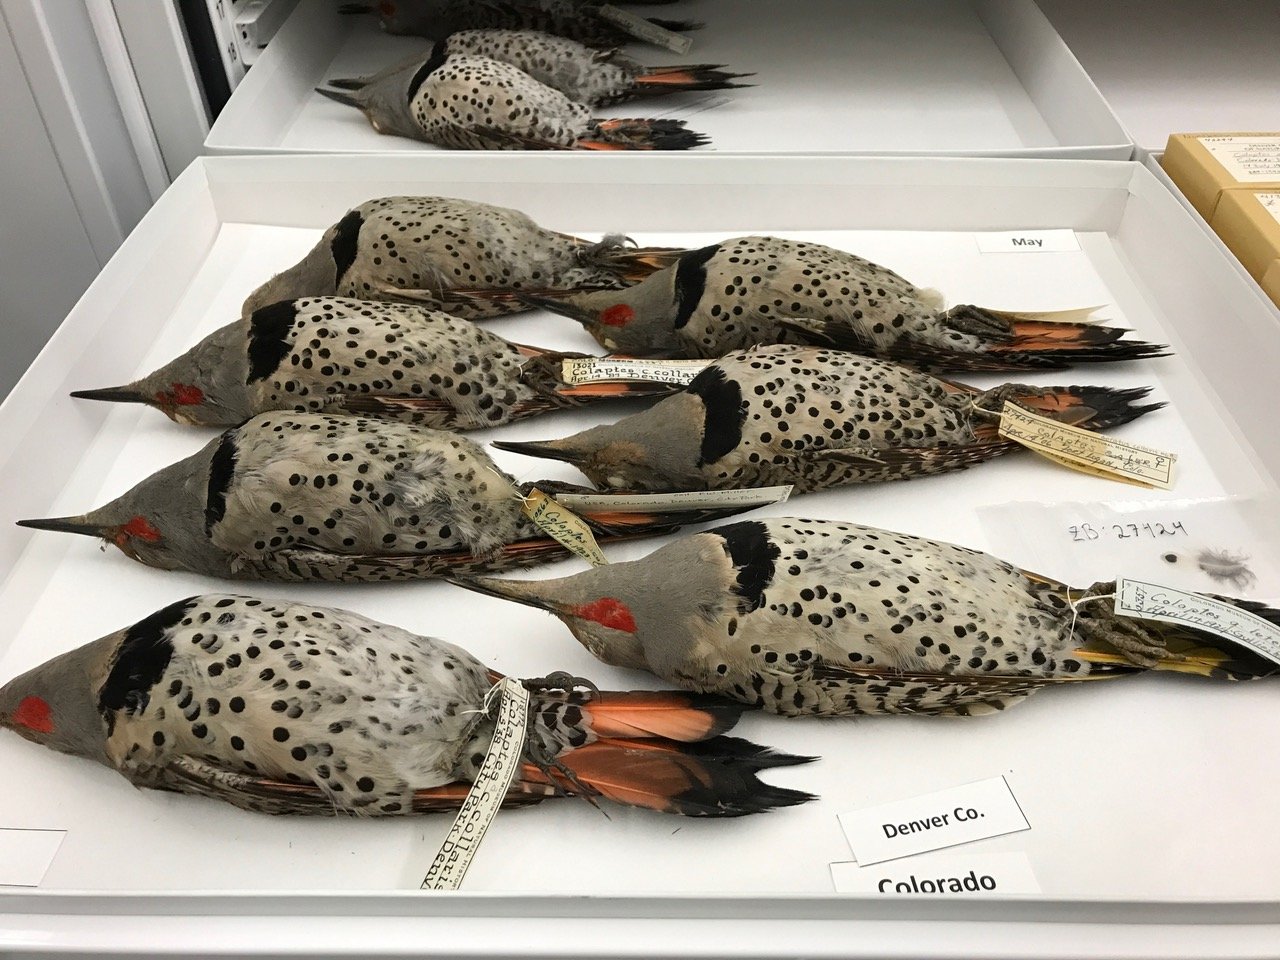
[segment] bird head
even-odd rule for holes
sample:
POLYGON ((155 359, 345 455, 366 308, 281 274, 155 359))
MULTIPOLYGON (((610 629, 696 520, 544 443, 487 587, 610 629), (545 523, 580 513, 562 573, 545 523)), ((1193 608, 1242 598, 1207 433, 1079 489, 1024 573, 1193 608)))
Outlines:
POLYGON ((647 670, 669 680, 676 666, 688 657, 706 620, 727 598, 726 580, 733 576, 719 538, 704 534, 680 539, 639 560, 601 566, 567 578, 527 581, 483 577, 459 578, 453 581, 466 589, 544 610, 558 617, 585 648, 602 661, 616 666, 647 670))
POLYGON ((652 407, 611 424, 604 424, 558 440, 517 442, 494 441, 492 446, 505 451, 569 463, 582 472, 599 489, 664 492, 693 489, 699 485, 699 454, 701 443, 702 420, 699 400, 685 392, 664 399, 652 407))
POLYGON ((74 391, 70 394, 76 398, 104 401, 147 404, 159 410, 175 422, 197 426, 235 426, 251 416, 246 388, 246 359, 244 347, 244 332, 241 324, 232 324, 220 329, 174 360, 145 377, 120 387, 74 391))
POLYGON ((679 308, 675 287, 675 267, 668 267, 651 275, 633 286, 619 290, 581 291, 573 292, 549 291, 519 296, 529 306, 541 307, 579 322, 589 334, 608 350, 626 355, 646 357, 663 357, 679 355, 681 347, 676 324, 679 308))
POLYGON ((107 763, 105 726, 94 692, 95 678, 100 679, 108 674, 110 656, 122 637, 122 631, 58 656, 0 686, 0 729, 9 729, 30 741, 66 753, 107 763))
POLYGON ((423 130, 413 114, 412 103, 421 85, 448 57, 447 40, 436 41, 427 57, 419 55, 397 63, 367 78, 344 78, 329 80, 327 87, 316 87, 316 92, 339 103, 359 109, 376 131, 381 134, 420 139, 423 130))
POLYGON ((20 520, 17 525, 33 529, 78 534, 98 538, 117 547, 128 557, 146 565, 167 570, 183 569, 223 576, 229 575, 228 556, 211 544, 206 528, 207 516, 206 502, 219 488, 224 490, 234 464, 234 446, 230 458, 226 453, 229 434, 207 445, 201 452, 158 471, 115 500, 85 514, 67 517, 20 520))

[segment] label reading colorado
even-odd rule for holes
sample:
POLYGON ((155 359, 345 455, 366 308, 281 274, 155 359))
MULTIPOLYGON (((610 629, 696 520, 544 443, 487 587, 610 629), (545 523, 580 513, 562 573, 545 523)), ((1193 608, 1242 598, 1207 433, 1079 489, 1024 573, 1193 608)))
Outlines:
POLYGON ((1242 183, 1280 181, 1280 136, 1203 136, 1198 138, 1207 151, 1220 163, 1235 180, 1242 183))
POLYGON ((1132 579, 1119 579, 1116 586, 1115 612, 1125 616, 1152 619, 1197 628, 1247 646, 1266 659, 1280 665, 1280 627, 1258 616, 1211 597, 1132 579))
POLYGON ((524 500, 522 509, 524 514, 547 534, 578 556, 595 566, 605 565, 608 561, 597 542, 590 527, 569 509, 535 487, 524 500))
POLYGON ((1068 252, 1080 250, 1079 242, 1074 231, 1069 229, 1056 229, 1054 230, 1028 230, 1005 232, 979 232, 975 236, 979 251, 983 253, 1054 252, 1068 252))
POLYGON ((1031 829, 1003 777, 995 777, 931 794, 837 815, 859 865, 864 866, 987 838, 1031 829))
POLYGON ((894 896, 914 896, 981 897, 1040 894, 1041 889, 1028 857, 1021 851, 1008 852, 951 853, 917 857, 864 867, 856 862, 838 862, 829 864, 836 892, 894 896))

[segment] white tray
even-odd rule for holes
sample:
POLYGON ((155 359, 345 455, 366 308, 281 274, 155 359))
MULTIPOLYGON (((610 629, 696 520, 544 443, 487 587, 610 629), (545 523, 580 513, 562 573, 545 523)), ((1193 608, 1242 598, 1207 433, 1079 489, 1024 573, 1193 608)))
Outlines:
POLYGON ((1038 0, 1040 6, 1100 89, 1137 146, 1156 153, 1164 150, 1170 133, 1189 132, 1280 130, 1280 9, 1270 0, 1094 0, 1038 0))
MULTIPOLYGON (((1031 0, 794 0, 784 5, 734 0, 698 0, 681 4, 678 14, 707 22, 683 58, 650 46, 636 46, 635 54, 649 63, 715 62, 758 74, 751 89, 632 102, 601 111, 610 116, 662 115, 689 119, 690 126, 711 136, 716 151, 742 153, 938 154, 1129 159, 1131 143, 1086 74, 1031 0)), ((313 88, 329 78, 367 74, 429 47, 429 41, 383 34, 374 18, 339 16, 336 0, 303 0, 223 109, 204 144, 209 154, 434 151, 436 147, 376 133, 357 111, 317 95, 313 88)))
MULTIPOLYGON (((266 951, 270 945, 368 955, 393 945, 418 951, 546 954, 881 954, 1162 955, 1259 954, 1280 941, 1280 835, 1269 827, 1280 792, 1280 757, 1273 748, 1276 684, 1227 686, 1166 675, 1045 692, 1001 717, 962 721, 915 719, 810 722, 751 716, 739 726, 743 736, 825 759, 768 779, 818 792, 821 802, 733 822, 678 820, 563 801, 499 816, 459 896, 411 894, 449 818, 370 821, 268 818, 190 797, 136 791, 114 772, 0 734, 0 826, 68 830, 40 890, 6 890, 0 905, 0 943, 120 950, 195 943, 161 917, 204 915, 210 949, 266 951), (1026 850, 1044 893, 1024 901, 898 902, 833 896, 827 863, 849 858, 836 813, 1003 773, 1034 829, 981 843, 981 850, 1026 850)), ((119 383, 166 360, 236 313, 241 299, 260 279, 290 262, 348 207, 371 196, 428 191, 519 206, 550 227, 594 234, 623 228, 639 240, 690 243, 757 230, 823 239, 879 260, 956 301, 1030 310, 1107 303, 1105 316, 1178 350, 1173 359, 1041 376, 1041 382, 1151 384, 1171 408, 1123 428, 1122 435, 1180 453, 1179 482, 1166 498, 1269 494, 1280 471, 1280 440, 1268 419, 1280 350, 1276 315, 1142 166, 1130 163, 948 160, 620 158, 607 169, 590 157, 527 157, 515 173, 503 157, 401 157, 209 158, 185 172, 126 241, 0 410, 0 495, 5 519, 63 514, 101 503, 156 468, 197 448, 208 435, 171 424, 154 411, 73 401, 67 390, 119 383), (1080 252, 979 254, 972 230, 1067 228, 1078 231, 1080 252)), ((87 540, 21 529, 0 523, 1 678, 126 624, 175 599, 226 584, 142 567, 87 540)), ((436 583, 400 585, 234 585, 240 591, 311 598, 457 641, 502 671, 525 676, 564 668, 608 686, 653 685, 653 679, 598 664, 551 618, 436 583)), ((851 519, 984 547, 974 506, 1010 501, 1131 499, 1133 490, 1062 470, 1028 455, 1005 458, 960 475, 804 497, 771 512, 851 519)), ((569 321, 533 314, 489 324, 512 339, 549 345, 590 346, 569 321)), ((590 413, 530 420, 499 432, 509 439, 557 436, 588 423, 590 413)), ((574 476, 570 470, 499 453, 494 458, 522 478, 574 476)), ((653 541, 612 550, 621 559, 653 550, 653 541)), ((568 562, 532 575, 578 570, 568 562)))

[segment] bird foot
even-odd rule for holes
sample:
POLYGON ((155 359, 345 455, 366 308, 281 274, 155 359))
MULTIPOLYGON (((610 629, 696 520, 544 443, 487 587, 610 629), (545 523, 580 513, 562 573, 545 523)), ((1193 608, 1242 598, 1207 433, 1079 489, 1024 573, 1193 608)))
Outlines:
POLYGON ((552 690, 561 690, 567 693, 580 689, 589 691, 589 698, 600 694, 599 688, 590 680, 572 675, 564 671, 556 671, 541 678, 527 679, 523 681, 524 686, 529 690, 534 692, 552 690))

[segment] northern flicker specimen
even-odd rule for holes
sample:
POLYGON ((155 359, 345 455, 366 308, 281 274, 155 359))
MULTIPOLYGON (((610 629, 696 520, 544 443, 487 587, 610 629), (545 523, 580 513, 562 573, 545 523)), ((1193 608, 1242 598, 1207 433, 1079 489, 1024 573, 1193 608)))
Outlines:
POLYGON ((467 298, 464 292, 475 287, 515 290, 546 285, 618 289, 668 263, 679 252, 660 248, 627 248, 622 237, 610 236, 597 243, 543 228, 518 211, 472 201, 440 197, 391 196, 367 201, 346 213, 301 261, 267 281, 244 301, 243 315, 281 300, 334 295, 371 300, 417 303, 470 319, 500 316, 527 309, 524 304, 467 298))
POLYGON ((665 119, 605 119, 593 117, 589 108, 508 63, 473 54, 450 55, 443 41, 415 64, 401 65, 381 74, 354 90, 316 88, 318 92, 336 101, 361 110, 377 132, 415 139, 452 149, 504 149, 685 150, 707 143, 705 136, 687 130, 684 121, 665 119))
MULTIPOLYGON (((800 343, 835 347, 871 356, 897 360, 928 370, 1001 370, 1064 367, 1074 363, 1129 360, 1164 355, 1165 347, 1121 339, 1125 330, 1077 322, 1047 322, 1042 315, 1006 313, 969 305, 944 310, 938 292, 918 288, 891 271, 854 255, 815 243, 751 235, 682 254, 678 262, 624 291, 529 291, 526 300, 580 321, 591 335, 612 351, 647 357, 716 357, 757 344, 800 343)), ((509 293, 495 290, 493 300, 508 299, 509 293)))
MULTIPOLYGON (((567 37, 595 46, 615 46, 635 40, 626 30, 602 16, 599 3, 582 0, 382 0, 377 3, 346 3, 339 9, 346 14, 378 14, 382 26, 388 33, 441 39, 459 31, 479 28, 532 29, 567 37)), ((649 17, 649 22, 666 30, 680 32, 699 28, 701 24, 691 21, 649 17)), ((675 2, 675 0, 643 0, 646 4, 675 2)))
POLYGON ((895 363, 822 348, 784 345, 737 351, 706 367, 685 389, 640 412, 559 440, 536 442, 494 442, 499 449, 572 463, 599 487, 662 492, 793 484, 797 493, 856 483, 906 479, 958 470, 1022 447, 999 436, 1000 411, 1007 400, 1067 424, 1095 430, 1121 425, 1163 405, 1137 403, 1149 390, 1078 386, 1044 387, 1010 383, 986 391, 938 378, 895 363))
MULTIPOLYGON (((494 734, 494 718, 486 710, 486 692, 499 677, 461 648, 343 611, 281 601, 215 594, 181 600, 128 627, 55 658, 0 687, 0 725, 38 744, 111 766, 135 785, 214 797, 246 809, 276 814, 391 816, 457 808, 475 778, 494 734)), ((525 680, 532 693, 522 765, 504 803, 518 806, 555 796, 580 795, 676 814, 725 817, 755 813, 812 799, 805 793, 767 785, 756 778, 758 770, 808 761, 720 735, 735 725, 742 708, 711 697, 670 692, 604 693, 593 696, 525 680)))
MULTIPOLYGON (((449 572, 519 567, 565 557, 570 551, 537 528, 522 512, 522 500, 535 484, 517 485, 473 443, 461 436, 400 422, 329 415, 274 413, 263 414, 215 439, 196 454, 160 470, 112 502, 83 516, 20 521, 20 526, 101 537, 141 564, 226 578, 282 580, 368 581, 421 579, 449 572)), ((599 541, 648 535, 747 509, 738 507, 663 513, 603 508, 583 512, 599 541)), ((563 485, 537 484, 546 493, 562 492, 563 485)))
MULTIPOLYGON (((591 653, 609 664, 645 670, 688 690, 718 693, 787 716, 903 713, 972 715, 1003 709, 1047 685, 1125 676, 1148 669, 1236 679, 1274 675, 1280 668, 1251 649, 1205 632, 1153 620, 1124 618, 1113 611, 1114 584, 1097 584, 1084 591, 1025 571, 982 552, 917 537, 836 521, 779 518, 740 522, 679 539, 642 559, 599 567, 575 576, 538 582, 479 578, 457 581, 466 587, 549 611, 559 618, 591 653)), ((1280 612, 1249 601, 1219 598, 1279 625, 1280 612)))
POLYGON ((569 385, 561 377, 562 360, 579 356, 511 343, 467 320, 413 305, 321 297, 282 301, 262 308, 210 335, 186 353, 147 376, 121 387, 73 392, 73 396, 96 400, 143 403, 156 407, 177 422, 203 426, 235 427, 256 414, 273 411, 377 414, 435 428, 466 430, 494 427, 540 413, 609 398, 662 395, 672 391, 665 385, 636 383, 569 385))
MULTIPOLYGON (((576 101, 591 106, 600 107, 640 98, 684 92, 742 88, 747 85, 733 82, 750 74, 725 72, 723 65, 703 64, 652 67, 646 66, 616 50, 601 51, 574 40, 538 31, 490 29, 460 31, 439 42, 448 57, 463 54, 482 56, 509 64, 576 101)), ((385 71, 372 77, 332 79, 327 82, 328 87, 355 92, 387 75, 385 71)), ((391 72, 398 72, 407 66, 400 63, 391 72)))

